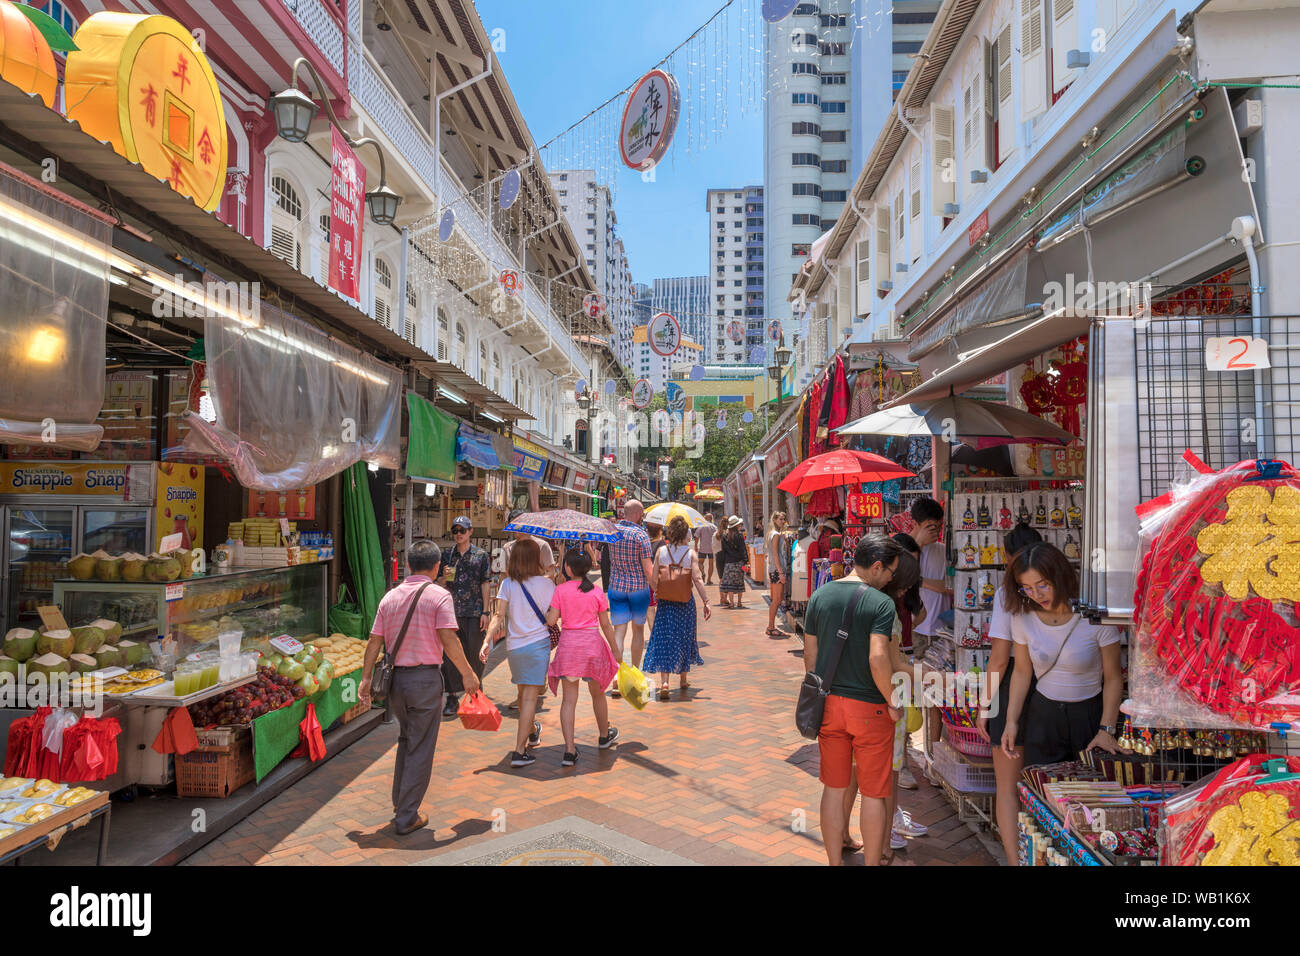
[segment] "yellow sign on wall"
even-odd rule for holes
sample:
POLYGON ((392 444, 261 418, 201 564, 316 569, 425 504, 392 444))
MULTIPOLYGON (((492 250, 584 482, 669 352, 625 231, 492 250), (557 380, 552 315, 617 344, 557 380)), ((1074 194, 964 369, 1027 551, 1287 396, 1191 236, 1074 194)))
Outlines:
POLYGON ((205 471, 203 466, 176 462, 158 463, 157 492, 154 517, 155 537, 160 539, 175 532, 188 536, 191 547, 202 548, 205 471))
POLYGON ((149 495, 148 481, 135 481, 136 487, 132 489, 133 472, 128 464, 65 462, 0 462, 0 494, 80 496, 90 495, 120 497, 130 500, 139 500, 149 495))
POLYGON ((207 59, 193 36, 175 20, 162 16, 98 11, 83 23, 73 38, 80 50, 68 53, 65 71, 66 116, 77 121, 85 132, 112 145, 117 152, 193 200, 204 210, 214 210, 221 201, 227 166, 227 132, 220 90, 207 59))

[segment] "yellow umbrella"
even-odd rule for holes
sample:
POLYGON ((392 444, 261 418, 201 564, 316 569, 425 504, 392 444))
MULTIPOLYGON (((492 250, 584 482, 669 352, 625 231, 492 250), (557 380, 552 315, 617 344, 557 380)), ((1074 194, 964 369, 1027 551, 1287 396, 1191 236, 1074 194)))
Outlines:
POLYGON ((666 526, 669 521, 678 516, 682 516, 693 530, 707 523, 705 516, 695 509, 687 505, 677 502, 662 502, 648 508, 644 514, 644 523, 666 526))
POLYGON ((720 490, 711 488, 699 491, 693 496, 695 500, 709 501, 712 502, 721 501, 724 496, 720 490))

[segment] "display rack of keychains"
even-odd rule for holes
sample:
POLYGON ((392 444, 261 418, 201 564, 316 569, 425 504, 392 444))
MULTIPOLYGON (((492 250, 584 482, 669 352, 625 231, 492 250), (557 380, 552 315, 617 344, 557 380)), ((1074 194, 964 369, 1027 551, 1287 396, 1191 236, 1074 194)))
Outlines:
POLYGON ((1056 545, 1078 568, 1081 556, 1084 491, 1081 482, 1051 482, 1021 478, 956 477, 950 518, 951 536, 950 554, 955 572, 953 592, 954 616, 953 634, 958 670, 984 669, 987 665, 990 644, 988 632, 992 617, 994 596, 1001 583, 1009 559, 1003 547, 1003 537, 1022 521, 1041 533, 1043 540, 1056 545))

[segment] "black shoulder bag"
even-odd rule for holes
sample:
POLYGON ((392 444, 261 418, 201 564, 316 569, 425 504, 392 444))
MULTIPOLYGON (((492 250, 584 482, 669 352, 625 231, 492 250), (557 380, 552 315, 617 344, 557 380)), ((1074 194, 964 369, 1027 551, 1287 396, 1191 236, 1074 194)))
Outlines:
POLYGON ((390 687, 395 665, 394 663, 422 594, 432 583, 426 583, 418 589, 409 607, 404 621, 399 631, 391 654, 385 650, 376 663, 371 677, 371 696, 377 698, 386 697, 390 687))
POLYGON ((800 688, 796 709, 796 726, 801 735, 808 739, 817 739, 822 725, 826 698, 829 693, 855 615, 868 589, 867 585, 861 585, 848 605, 827 663, 827 672, 823 677, 814 670, 806 673, 800 688))

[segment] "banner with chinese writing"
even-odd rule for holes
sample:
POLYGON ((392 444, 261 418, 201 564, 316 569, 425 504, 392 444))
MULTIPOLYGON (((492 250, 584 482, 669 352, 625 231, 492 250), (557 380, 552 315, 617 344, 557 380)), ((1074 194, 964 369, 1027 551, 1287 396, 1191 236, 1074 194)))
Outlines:
POLYGON ((365 188, 365 170, 358 160, 355 153, 337 129, 332 129, 333 145, 332 172, 332 193, 330 227, 329 286, 348 298, 359 299, 359 276, 358 261, 360 254, 365 188))

